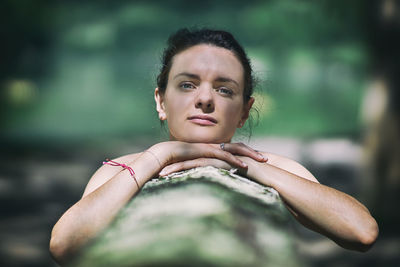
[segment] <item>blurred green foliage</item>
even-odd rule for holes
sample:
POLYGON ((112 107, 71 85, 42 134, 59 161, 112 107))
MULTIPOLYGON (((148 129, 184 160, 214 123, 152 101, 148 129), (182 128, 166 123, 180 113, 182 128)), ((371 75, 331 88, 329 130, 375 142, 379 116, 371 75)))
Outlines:
POLYGON ((224 29, 232 32, 247 50, 259 81, 256 96, 256 105, 259 111, 259 124, 254 130, 255 135, 284 135, 304 137, 322 135, 358 135, 360 124, 358 114, 360 99, 367 80, 368 56, 364 39, 364 1, 306 1, 302 0, 238 1, 123 1, 24 1, 2 0, 0 11, 3 35, 1 54, 1 137, 21 140, 80 140, 112 138, 132 138, 138 136, 160 137, 161 131, 154 107, 153 94, 162 50, 169 35, 180 27, 208 27, 224 29))

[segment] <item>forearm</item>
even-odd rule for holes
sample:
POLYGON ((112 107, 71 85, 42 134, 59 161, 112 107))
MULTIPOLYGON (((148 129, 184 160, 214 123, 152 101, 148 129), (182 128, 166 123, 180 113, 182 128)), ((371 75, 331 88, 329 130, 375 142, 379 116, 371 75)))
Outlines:
MULTIPOLYGON (((126 170, 120 172, 108 181, 94 191, 84 197, 67 211, 60 219, 54 227, 50 244, 50 249, 56 260, 62 262, 91 239, 94 237, 112 221, 120 210, 139 190, 134 180, 128 171, 126 170)), ((148 153, 143 153, 136 160, 128 165, 135 171, 137 180, 141 188, 146 181, 153 177, 160 167, 158 162, 148 153)))
POLYGON ((256 163, 249 167, 248 171, 248 175, 261 183, 272 187, 277 190, 283 200, 295 216, 301 223, 310 228, 327 236, 343 247, 350 249, 361 250, 365 250, 369 248, 375 240, 378 233, 377 224, 368 211, 362 204, 350 196, 334 189, 303 178, 281 169, 267 164, 260 164, 256 163))

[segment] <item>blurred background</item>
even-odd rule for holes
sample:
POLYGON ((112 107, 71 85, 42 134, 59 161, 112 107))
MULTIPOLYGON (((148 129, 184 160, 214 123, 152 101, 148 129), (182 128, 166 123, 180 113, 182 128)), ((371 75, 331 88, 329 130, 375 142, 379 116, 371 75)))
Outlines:
POLYGON ((315 1, 296 0, 240 1, 155 1, 88 1, 2 0, 0 4, 1 39, 0 46, 0 266, 56 266, 48 252, 48 244, 52 227, 65 210, 79 199, 88 180, 104 159, 142 150, 156 142, 167 139, 168 135, 159 124, 153 99, 162 51, 169 35, 181 27, 210 27, 231 31, 247 51, 259 82, 255 95, 258 112, 253 113, 254 126, 250 140, 249 129, 239 132, 235 139, 250 144, 257 149, 281 154, 299 161, 312 171, 321 182, 355 196, 368 207, 380 226, 380 237, 374 247, 367 253, 345 251, 330 241, 300 227, 296 227, 296 246, 309 266, 398 266, 400 262, 399 208, 400 198, 400 149, 399 72, 400 2, 395 0, 315 1))

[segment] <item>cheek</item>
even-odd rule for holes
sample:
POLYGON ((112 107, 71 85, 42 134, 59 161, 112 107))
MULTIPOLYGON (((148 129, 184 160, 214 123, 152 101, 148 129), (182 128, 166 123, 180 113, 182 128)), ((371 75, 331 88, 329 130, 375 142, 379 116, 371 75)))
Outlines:
POLYGON ((183 112, 187 107, 190 103, 190 99, 187 98, 189 97, 182 97, 182 96, 178 94, 173 94, 175 95, 169 95, 166 99, 165 104, 166 102, 166 109, 167 116, 170 115, 170 119, 177 116, 178 115, 183 115, 183 112))
POLYGON ((224 110, 224 115, 229 118, 230 123, 233 123, 240 120, 242 112, 241 112, 243 107, 242 103, 238 103, 230 103, 225 105, 224 110))

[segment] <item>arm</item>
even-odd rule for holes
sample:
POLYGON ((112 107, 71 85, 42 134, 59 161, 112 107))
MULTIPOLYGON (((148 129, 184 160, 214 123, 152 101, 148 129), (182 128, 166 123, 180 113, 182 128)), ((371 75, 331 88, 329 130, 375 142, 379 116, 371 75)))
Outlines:
MULTIPOLYGON (((139 190, 135 182, 127 170, 124 170, 120 167, 116 167, 103 165, 91 179, 81 199, 63 214, 52 230, 50 245, 50 250, 55 260, 60 263, 64 263, 81 247, 94 237, 109 224, 119 211, 139 190)), ((142 186, 159 168, 158 163, 153 159, 149 153, 141 153, 134 161, 129 164, 135 171, 138 182, 142 186)), ((123 162, 121 159, 115 159, 118 161, 123 162)))
MULTIPOLYGON (((283 201, 289 210, 300 223, 307 227, 328 237, 344 248, 361 251, 367 251, 375 242, 379 232, 378 225, 367 209, 362 204, 352 197, 344 193, 329 187, 320 184, 314 176, 300 164, 286 158, 271 154, 263 153, 265 158, 268 158, 268 163, 262 162, 258 162, 246 156, 238 157, 248 164, 248 169, 241 169, 240 172, 260 183, 274 188, 278 191, 283 201)), ((228 169, 232 167, 224 161, 208 158, 206 159, 198 159, 185 161, 172 164, 166 167, 162 170, 163 174, 168 174, 173 172, 200 166, 212 165, 216 167, 228 169)), ((238 147, 243 148, 244 144, 229 144, 226 149, 236 155, 238 147)))
MULTIPOLYGON (((120 167, 114 167, 106 165, 101 167, 91 179, 86 188, 83 197, 69 209, 64 214, 55 225, 52 232, 50 244, 50 250, 56 261, 62 263, 66 261, 78 250, 107 226, 115 217, 121 208, 140 190, 127 170, 124 170, 120 167)), ((242 161, 228 152, 221 150, 218 145, 204 144, 192 144, 180 142, 163 142, 155 145, 148 149, 150 153, 143 152, 139 154, 123 157, 115 160, 121 163, 128 164, 135 172, 140 187, 142 187, 148 180, 157 175, 162 168, 172 163, 201 157, 206 158, 217 158, 234 166, 245 168, 242 161)))
POLYGON ((249 166, 247 173, 248 176, 262 184, 272 187, 278 191, 285 204, 298 221, 307 227, 328 237, 344 248, 362 251, 368 250, 374 243, 378 235, 378 227, 374 219, 366 208, 362 204, 352 197, 344 193, 329 187, 319 184, 317 180, 303 167, 299 164, 290 160, 281 158, 277 161, 271 160, 271 164, 260 164, 248 158, 241 157, 249 166))

